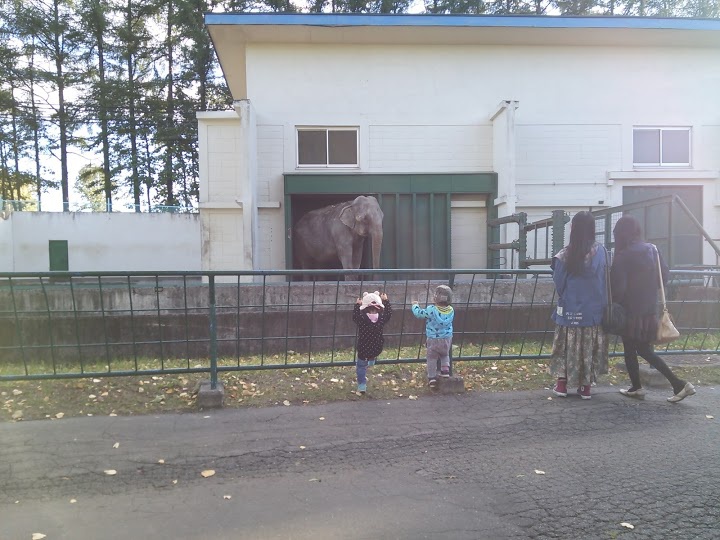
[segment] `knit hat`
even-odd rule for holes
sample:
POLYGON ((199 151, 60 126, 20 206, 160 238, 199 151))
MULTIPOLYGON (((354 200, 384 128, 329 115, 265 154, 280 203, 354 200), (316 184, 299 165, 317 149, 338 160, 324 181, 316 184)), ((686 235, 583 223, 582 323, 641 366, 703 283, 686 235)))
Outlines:
POLYGON ((372 292, 374 293, 363 292, 362 303, 359 310, 364 310, 369 307, 373 307, 380 310, 384 310, 384 306, 381 299, 379 291, 372 292))
POLYGON ((434 303, 445 303, 450 304, 452 301, 452 289, 445 285, 441 285, 436 288, 434 295, 434 303))

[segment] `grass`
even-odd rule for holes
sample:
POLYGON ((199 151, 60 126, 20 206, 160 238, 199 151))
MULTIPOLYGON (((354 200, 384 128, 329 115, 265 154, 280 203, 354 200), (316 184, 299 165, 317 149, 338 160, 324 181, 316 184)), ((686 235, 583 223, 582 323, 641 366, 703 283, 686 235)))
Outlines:
MULTIPOLYGON (((149 414, 196 411, 195 394, 200 380, 208 377, 204 374, 191 374, 111 376, 77 379, 0 382, 0 421, 54 419, 83 416, 149 414)), ((224 372, 219 376, 225 387, 225 408, 288 406, 372 399, 414 399, 431 396, 432 392, 426 387, 425 363, 393 364, 377 365, 369 369, 368 393, 364 397, 356 394, 354 366, 332 366, 330 352, 312 356, 293 354, 288 356, 289 367, 282 369, 224 372), (310 359, 314 362, 328 362, 328 367, 314 368, 301 366, 310 359)), ((454 364, 455 374, 463 377, 467 391, 501 391, 546 389, 552 382, 545 362, 530 358, 518 360, 475 360, 461 361, 454 364)), ((720 384, 720 367, 702 366, 674 368, 680 376, 701 384, 720 384)), ((600 382, 616 385, 626 385, 627 375, 615 367, 622 359, 613 358, 610 371, 600 382)), ((411 347, 406 349, 386 351, 384 358, 417 358, 418 347, 411 347)), ((259 365, 259 357, 244 359, 221 359, 220 365, 259 365)), ((135 360, 117 360, 112 365, 114 371, 135 369, 135 360)), ((138 370, 157 369, 158 361, 146 359, 138 362, 138 370)), ((83 364, 86 370, 108 371, 102 360, 83 364)), ((503 355, 519 354, 520 344, 503 346, 503 355)), ((352 358, 352 351, 336 351, 332 356, 335 360, 352 358)), ((499 354, 500 345, 485 345, 483 355, 499 354)), ((479 346, 464 346, 463 357, 479 353, 479 346)), ((540 345, 525 343, 522 354, 532 354, 540 345)), ((265 363, 284 363, 285 355, 266 358, 265 363)), ((0 369, 0 374, 8 374, 20 368, 5 364, 0 369)), ((77 366, 67 365, 59 368, 77 372, 77 366)))

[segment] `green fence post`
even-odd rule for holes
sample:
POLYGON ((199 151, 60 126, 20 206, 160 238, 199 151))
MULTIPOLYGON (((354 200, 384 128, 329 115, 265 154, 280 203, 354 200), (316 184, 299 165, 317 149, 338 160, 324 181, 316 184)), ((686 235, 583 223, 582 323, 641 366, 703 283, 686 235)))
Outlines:
POLYGON ((564 210, 553 210, 552 215, 552 247, 553 251, 551 255, 553 256, 556 254, 565 246, 564 235, 565 224, 569 221, 569 217, 564 210))
POLYGON ((527 221, 527 213, 523 212, 516 214, 519 227, 518 240, 518 267, 521 269, 527 269, 527 233, 526 229, 527 221))
POLYGON ((210 378, 211 390, 216 390, 218 378, 217 367, 217 332, 216 309, 215 286, 215 275, 209 275, 209 320, 210 342, 210 378))

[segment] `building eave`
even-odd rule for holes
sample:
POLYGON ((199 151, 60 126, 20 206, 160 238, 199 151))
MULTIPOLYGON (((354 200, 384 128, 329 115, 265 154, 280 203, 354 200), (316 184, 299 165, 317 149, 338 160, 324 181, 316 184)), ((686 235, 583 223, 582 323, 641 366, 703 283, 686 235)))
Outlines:
POLYGON ((253 13, 206 13, 205 21, 228 84, 235 99, 246 98, 245 52, 247 45, 264 43, 362 45, 411 45, 580 46, 674 47, 720 48, 720 19, 617 17, 501 16, 443 15, 301 14, 253 13))

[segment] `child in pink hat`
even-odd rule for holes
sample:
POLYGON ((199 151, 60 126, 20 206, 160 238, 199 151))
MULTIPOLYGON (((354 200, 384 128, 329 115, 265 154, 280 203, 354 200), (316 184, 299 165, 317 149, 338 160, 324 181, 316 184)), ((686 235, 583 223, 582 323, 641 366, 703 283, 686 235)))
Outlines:
POLYGON ((362 299, 358 298, 353 310, 353 320, 358 327, 356 370, 358 387, 358 391, 362 394, 366 393, 367 381, 366 374, 368 366, 374 365, 377 357, 383 350, 384 342, 383 330, 386 323, 390 320, 392 312, 389 300, 386 294, 376 291, 372 293, 364 292, 362 299))

